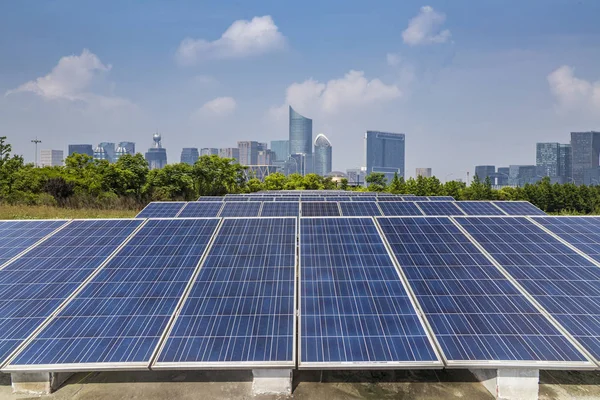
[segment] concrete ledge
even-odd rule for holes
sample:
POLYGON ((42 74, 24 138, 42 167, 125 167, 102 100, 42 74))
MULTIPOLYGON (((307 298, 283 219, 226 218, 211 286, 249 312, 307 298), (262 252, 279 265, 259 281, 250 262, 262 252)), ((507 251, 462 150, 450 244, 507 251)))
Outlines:
POLYGON ((58 389, 73 373, 69 373, 65 372, 61 373, 47 372, 34 372, 30 373, 11 373, 11 380, 13 393, 34 394, 42 395, 43 394, 49 394, 58 389))
POLYGON ((489 392, 499 400, 537 400, 539 393, 539 370, 535 369, 526 369, 503 368, 499 369, 472 369, 470 370, 489 392))
POLYGON ((254 395, 267 394, 275 394, 290 395, 292 392, 292 375, 293 373, 292 369, 255 369, 252 371, 253 375, 253 382, 252 389, 254 395))

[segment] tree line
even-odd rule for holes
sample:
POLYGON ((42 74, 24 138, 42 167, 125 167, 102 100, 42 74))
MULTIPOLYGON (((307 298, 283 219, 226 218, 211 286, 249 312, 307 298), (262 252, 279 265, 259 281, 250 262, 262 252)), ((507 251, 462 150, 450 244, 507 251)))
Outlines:
POLYGON ((573 184, 551 184, 549 178, 521 187, 505 187, 494 190, 489 179, 481 182, 476 175, 470 185, 457 181, 442 183, 435 177, 421 177, 404 179, 395 175, 391 182, 387 182, 384 174, 372 173, 366 177, 367 187, 352 187, 346 179, 335 180, 314 174, 286 176, 280 173, 271 174, 261 181, 249 175, 244 167, 233 160, 212 155, 200 157, 194 165, 182 163, 170 164, 161 169, 149 170, 148 165, 142 154, 121 156, 115 163, 95 159, 85 154, 74 154, 66 158, 64 166, 50 167, 36 167, 31 163, 25 163, 22 156, 12 154, 11 145, 6 142, 6 137, 0 137, 0 201, 7 204, 44 205, 78 208, 119 208, 138 209, 151 201, 183 200, 188 201, 195 200, 200 196, 218 196, 230 193, 249 193, 265 190, 307 190, 336 189, 354 191, 369 191, 426 196, 451 196, 458 200, 528 200, 546 212, 582 214, 600 213, 600 186, 577 186, 573 184))

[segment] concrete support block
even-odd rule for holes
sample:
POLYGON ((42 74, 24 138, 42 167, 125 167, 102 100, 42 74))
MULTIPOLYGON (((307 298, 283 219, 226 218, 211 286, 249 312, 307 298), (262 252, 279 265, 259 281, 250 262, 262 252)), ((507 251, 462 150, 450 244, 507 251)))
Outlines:
POLYGON ((470 370, 475 376, 496 399, 501 400, 537 400, 539 391, 539 370, 535 369, 500 368, 502 369, 472 369, 470 370))
POLYGON ((35 394, 40 395, 45 394, 49 394, 58 389, 73 373, 65 372, 31 372, 29 373, 11 373, 11 380, 13 393, 35 394))
POLYGON ((253 395, 268 394, 275 394, 290 395, 292 392, 292 379, 293 369, 253 369, 253 395))

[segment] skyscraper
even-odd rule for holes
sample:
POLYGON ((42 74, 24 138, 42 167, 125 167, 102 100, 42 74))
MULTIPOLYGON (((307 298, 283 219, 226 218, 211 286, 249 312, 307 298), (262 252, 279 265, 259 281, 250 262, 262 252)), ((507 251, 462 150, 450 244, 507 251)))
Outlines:
POLYGON ((116 161, 116 150, 115 143, 109 142, 102 142, 97 146, 103 149, 105 154, 105 159, 112 163, 116 161))
POLYGON ((510 170, 509 167, 498 167, 496 175, 497 179, 497 183, 495 183, 499 186, 505 186, 509 185, 509 174, 510 170))
POLYGON ((40 155, 40 167, 50 167, 59 166, 63 165, 63 150, 41 150, 40 155))
POLYGON ((263 149, 265 150, 260 150, 258 151, 257 160, 257 165, 264 165, 268 166, 273 164, 273 160, 275 159, 275 154, 272 150, 268 149, 263 149))
POLYGON ((131 155, 135 155, 136 154, 135 147, 135 143, 133 142, 123 141, 118 144, 118 146, 124 149, 126 153, 127 154, 131 155))
POLYGON ((200 151, 200 156, 209 155, 218 155, 219 153, 219 149, 215 148, 202 148, 200 151))
POLYGON ((536 159, 537 175, 541 177, 550 177, 552 183, 565 183, 571 180, 571 171, 572 167, 571 158, 571 146, 568 144, 552 143, 536 143, 536 159))
POLYGON ((259 147, 259 143, 255 141, 238 141, 239 157, 239 163, 243 165, 257 165, 259 147))
POLYGON ((235 160, 237 162, 239 162, 239 149, 237 148, 223 148, 219 149, 219 157, 224 158, 231 158, 235 160))
POLYGON ((314 154, 313 158, 314 166, 314 173, 315 173, 321 176, 325 176, 332 171, 332 146, 329 140, 324 134, 320 133, 317 136, 314 142, 314 154))
POLYGON ((432 168, 416 168, 416 175, 417 177, 420 176, 428 178, 432 176, 432 168))
POLYGON ((93 158, 94 154, 94 150, 92 145, 90 144, 70 144, 68 147, 68 155, 70 156, 76 153, 79 154, 86 154, 93 158))
POLYGON ((394 133, 375 131, 367 131, 365 136, 366 148, 366 160, 367 174, 374 172, 384 173, 389 184, 393 178, 395 173, 398 173, 399 177, 404 177, 405 173, 405 135, 400 133, 394 133))
POLYGON ((584 176, 586 170, 597 169, 599 165, 600 147, 600 132, 592 131, 587 132, 571 132, 572 164, 572 179, 575 184, 579 185, 584 184, 584 176))
POLYGON ((508 184, 512 186, 523 186, 526 184, 533 184, 539 180, 537 172, 537 167, 534 165, 509 165, 508 184))
POLYGON ((160 169, 167 165, 167 156, 166 149, 162 147, 161 136, 158 132, 153 135, 153 147, 149 148, 145 155, 145 158, 149 165, 149 169, 160 169))
POLYGON ((289 149, 290 151, 289 144, 289 140, 275 140, 271 142, 271 150, 275 153, 276 161, 286 161, 289 157, 289 149))
POLYGON ((290 155, 298 154, 302 154, 303 163, 302 174, 304 175, 313 171, 312 142, 312 120, 303 116, 298 113, 289 105, 289 151, 290 155))
POLYGON ((493 165, 478 165, 480 166, 475 166, 475 175, 477 175, 480 181, 483 182, 485 181, 488 176, 492 180, 492 184, 493 184, 495 172, 495 166, 493 165))
POLYGON ((200 156, 197 148, 183 148, 181 153, 180 160, 181 163, 186 163, 193 166, 200 156))

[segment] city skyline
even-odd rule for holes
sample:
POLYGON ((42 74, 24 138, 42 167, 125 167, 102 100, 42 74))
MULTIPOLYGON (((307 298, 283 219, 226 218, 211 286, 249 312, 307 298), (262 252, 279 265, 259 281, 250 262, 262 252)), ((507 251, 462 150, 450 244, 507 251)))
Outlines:
POLYGON ((362 136, 367 129, 407 133, 406 176, 425 164, 441 175, 465 176, 465 171, 483 163, 502 165, 531 163, 531 152, 537 142, 563 142, 564 132, 600 130, 600 107, 597 94, 600 28, 594 16, 600 13, 599 2, 552 2, 501 3, 385 1, 373 5, 351 0, 342 9, 330 3, 281 4, 263 1, 248 3, 192 3, 166 7, 163 2, 86 4, 63 0, 49 4, 26 1, 0 5, 0 33, 16 40, 0 44, 3 63, 0 78, 0 134, 8 136, 15 152, 33 162, 35 146, 29 141, 37 136, 47 146, 65 149, 67 143, 117 142, 124 137, 145 149, 148 145, 148 134, 160 130, 169 160, 178 160, 182 147, 227 147, 244 140, 268 141, 286 138, 287 105, 314 120, 313 132, 324 132, 336 147, 333 170, 343 170, 363 164, 362 136), (268 31, 265 41, 253 40, 252 32, 268 31), (44 28, 26 22, 34 19, 45 20, 44 28), (544 18, 539 18, 539 8, 544 8, 544 18), (352 51, 347 50, 347 42, 354 43, 352 51), (357 25, 378 29, 356 29, 357 25))

